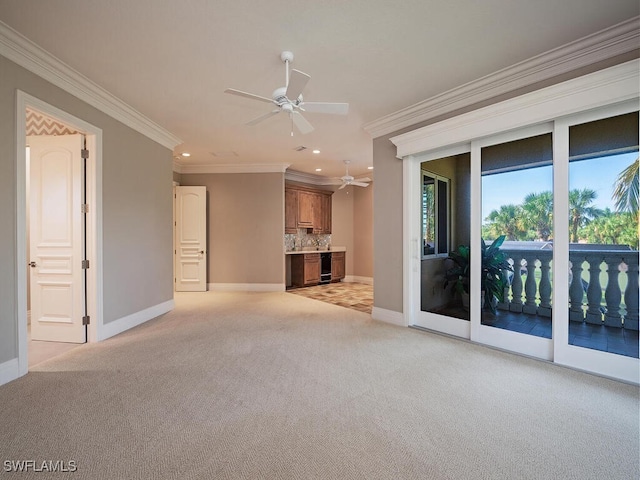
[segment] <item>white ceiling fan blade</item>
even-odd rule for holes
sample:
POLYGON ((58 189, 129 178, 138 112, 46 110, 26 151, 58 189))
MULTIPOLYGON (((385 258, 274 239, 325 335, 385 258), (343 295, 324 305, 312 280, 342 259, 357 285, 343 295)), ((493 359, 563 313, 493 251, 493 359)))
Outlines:
POLYGON ((310 78, 309 75, 300 71, 293 69, 290 76, 289 81, 286 92, 286 96, 290 101, 295 102, 299 97, 310 78))
POLYGON ((300 133, 304 134, 309 133, 314 130, 314 127, 298 112, 295 111, 291 113, 293 122, 300 132, 300 133))
POLYGON ((358 181, 355 181, 351 182, 351 185, 354 185, 362 187, 367 187, 370 185, 367 183, 363 183, 358 181))
POLYGON ((348 184, 349 183, 345 183, 343 182, 341 186, 337 189, 339 190, 345 188, 348 184))
POLYGON ((368 177, 361 177, 363 178, 358 178, 354 180, 357 182, 371 182, 371 179, 368 177))
POLYGON ((266 119, 279 113, 281 111, 278 109, 276 109, 252 120, 245 125, 249 126, 253 126, 262 121, 266 119))
POLYGON ((223 92, 247 98, 261 101, 269 103, 273 103, 272 99, 245 92, 229 88, 223 92))
POLYGON ((343 115, 347 115, 349 108, 349 104, 347 103, 316 102, 303 102, 299 105, 301 109, 307 112, 314 113, 336 114, 343 115))

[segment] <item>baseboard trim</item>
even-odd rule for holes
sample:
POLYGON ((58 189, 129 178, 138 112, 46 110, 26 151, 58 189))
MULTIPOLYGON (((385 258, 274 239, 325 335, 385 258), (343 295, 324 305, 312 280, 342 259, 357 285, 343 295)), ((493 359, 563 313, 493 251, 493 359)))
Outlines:
POLYGON ((210 291, 223 292, 280 292, 286 290, 284 283, 217 283, 211 283, 207 285, 210 291))
POLYGON ((405 327, 409 327, 405 321, 403 313, 380 308, 374 306, 372 309, 372 319, 381 321, 395 325, 405 327))
POLYGON ((348 283, 360 283, 369 285, 373 285, 373 281, 374 281, 372 277, 368 277, 351 275, 347 275, 342 281, 348 283))
POLYGON ((0 364, 0 385, 3 385, 12 381, 20 377, 19 364, 18 358, 15 358, 0 364))
POLYGON ((173 299, 167 301, 148 308, 106 324, 104 324, 100 330, 100 336, 97 341, 104 340, 123 332, 170 311, 175 307, 175 303, 173 299))

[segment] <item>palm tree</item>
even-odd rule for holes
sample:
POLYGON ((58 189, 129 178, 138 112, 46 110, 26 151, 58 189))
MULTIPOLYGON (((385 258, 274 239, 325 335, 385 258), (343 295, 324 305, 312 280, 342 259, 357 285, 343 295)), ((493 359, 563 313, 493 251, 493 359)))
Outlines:
POLYGON ((497 236, 503 233, 506 235, 506 240, 513 241, 518 240, 521 235, 525 233, 522 224, 522 208, 517 205, 510 204, 500 206, 499 210, 493 210, 485 219, 491 222, 489 226, 492 232, 497 236))
POLYGON ((539 193, 531 193, 526 196, 522 206, 525 222, 528 228, 535 230, 537 238, 543 241, 548 241, 552 231, 553 217, 553 196, 551 190, 539 193))
POLYGON ((593 219, 599 216, 602 212, 591 205, 597 197, 597 193, 591 189, 586 188, 581 190, 579 189, 570 190, 569 195, 570 225, 571 233, 571 242, 578 243, 578 228, 587 224, 589 220, 593 219))
POLYGON ((639 162, 637 158, 636 160, 621 172, 616 180, 615 187, 613 194, 616 209, 620 212, 628 212, 638 214, 639 180, 639 162))

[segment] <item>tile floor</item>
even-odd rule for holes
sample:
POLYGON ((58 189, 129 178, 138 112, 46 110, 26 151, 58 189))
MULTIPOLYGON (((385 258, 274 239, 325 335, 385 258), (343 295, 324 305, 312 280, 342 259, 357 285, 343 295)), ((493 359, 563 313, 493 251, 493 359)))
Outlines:
POLYGON ((361 283, 341 282, 327 284, 300 288, 291 288, 286 291, 290 293, 303 296, 314 299, 371 314, 373 303, 373 286, 361 283))

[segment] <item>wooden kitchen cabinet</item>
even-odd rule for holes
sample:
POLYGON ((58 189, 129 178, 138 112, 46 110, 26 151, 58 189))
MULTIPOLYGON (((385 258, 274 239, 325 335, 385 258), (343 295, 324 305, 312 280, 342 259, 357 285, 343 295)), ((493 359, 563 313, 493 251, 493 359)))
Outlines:
POLYGON ((340 280, 345 278, 345 274, 346 268, 345 263, 346 259, 345 252, 332 252, 332 270, 331 281, 334 282, 340 281, 340 280))
POLYGON ((316 213, 318 198, 316 193, 305 191, 298 191, 297 224, 298 228, 313 228, 316 217, 316 213))
POLYGON ((331 199, 332 191, 316 189, 294 185, 285 185, 285 233, 297 233, 298 228, 310 229, 315 234, 331 234, 331 213, 332 203, 331 199))
POLYGON ((298 191, 290 189, 285 189, 285 233, 293 234, 297 234, 297 219, 298 197, 298 191))
POLYGON ((316 285, 320 282, 321 264, 320 253, 306 253, 304 254, 296 254, 291 256, 291 282, 293 287, 301 287, 311 285, 316 285))

